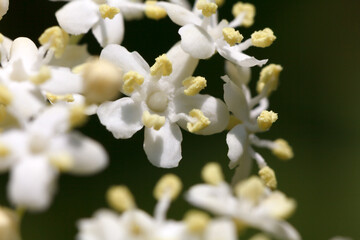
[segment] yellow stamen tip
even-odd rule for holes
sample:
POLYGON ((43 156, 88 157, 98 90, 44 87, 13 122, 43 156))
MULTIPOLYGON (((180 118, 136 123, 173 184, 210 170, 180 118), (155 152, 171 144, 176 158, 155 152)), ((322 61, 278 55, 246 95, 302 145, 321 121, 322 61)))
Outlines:
POLYGON ((158 1, 147 1, 145 2, 146 6, 145 9, 145 13, 146 17, 150 18, 151 19, 158 20, 166 17, 167 15, 166 10, 156 5, 156 2, 158 1))
POLYGON ((225 3, 225 0, 215 0, 216 5, 220 7, 221 6, 225 3))
POLYGON ((242 121, 237 118, 233 115, 230 115, 229 121, 226 129, 229 130, 230 130, 234 127, 239 124, 242 124, 242 121))
POLYGON ((212 162, 207 164, 203 167, 203 168, 201 172, 202 180, 203 178, 204 182, 209 183, 207 184, 217 185, 225 180, 224 179, 223 173, 221 167, 218 163, 212 162))
POLYGON ((51 72, 49 68, 49 67, 42 65, 38 73, 34 76, 31 77, 30 80, 32 82, 35 84, 40 84, 44 83, 51 78, 51 72))
POLYGON ((195 123, 189 122, 187 124, 187 129, 192 133, 199 131, 210 125, 211 121, 205 116, 201 110, 197 109, 194 109, 189 112, 190 117, 197 119, 195 123))
POLYGON ((142 85, 144 81, 144 77, 140 74, 134 71, 128 71, 123 77, 123 92, 128 95, 132 93, 138 86, 142 85))
POLYGON ((56 58, 60 58, 64 51, 69 41, 69 36, 64 30, 57 26, 47 28, 44 32, 38 39, 41 45, 50 44, 50 50, 51 48, 54 52, 56 58))
POLYGON ((150 72, 152 76, 169 76, 172 72, 172 64, 170 60, 168 58, 166 54, 163 54, 155 59, 156 61, 154 65, 150 68, 150 72))
POLYGON ((20 220, 19 219, 20 214, 17 214, 14 210, 2 207, 0 207, 0 238, 3 240, 17 240, 21 239, 20 237, 19 224, 20 220))
POLYGON ((288 160, 294 157, 293 151, 291 147, 286 140, 282 139, 278 139, 274 141, 275 145, 275 146, 272 151, 273 154, 277 157, 282 160, 288 160))
POLYGON ((277 191, 270 193, 272 194, 262 201, 262 205, 267 209, 268 209, 270 215, 278 219, 285 219, 292 215, 296 208, 296 201, 293 199, 286 197, 283 193, 279 191, 277 191))
POLYGON ((106 18, 113 19, 116 14, 120 13, 120 9, 116 7, 112 7, 106 4, 102 4, 99 6, 99 10, 102 18, 104 19, 106 18))
POLYGON ((234 190, 236 195, 240 198, 245 198, 256 203, 257 203, 263 194, 265 189, 265 187, 262 181, 259 177, 255 176, 253 176, 249 178, 240 182, 236 185, 234 190))
POLYGON ((46 93, 46 97, 51 103, 55 103, 61 101, 70 102, 74 102, 74 98, 72 94, 61 95, 57 95, 49 93, 46 93))
POLYGON ((233 6, 232 11, 233 16, 236 17, 240 15, 240 14, 244 14, 244 18, 242 24, 245 27, 249 27, 254 24, 254 19, 256 12, 255 6, 252 4, 248 3, 238 2, 233 6))
POLYGON ((7 106, 8 105, 12 102, 13 97, 12 94, 6 86, 2 85, 0 85, 0 104, 7 106))
POLYGON ((0 44, 3 43, 4 39, 4 37, 0 32, 0 44))
POLYGON ((154 192, 154 197, 158 200, 162 198, 165 195, 169 194, 169 195, 173 201, 177 196, 178 196, 182 189, 182 183, 179 177, 173 174, 166 174, 159 180, 155 187, 154 192))
POLYGON ((276 37, 273 32, 270 28, 266 28, 263 30, 254 32, 251 36, 251 38, 253 46, 260 47, 264 48, 270 46, 276 39, 276 37))
POLYGON ((0 157, 4 158, 5 157, 9 156, 9 155, 11 151, 10 150, 5 144, 1 143, 0 144, 0 157))
POLYGON ((51 155, 49 158, 50 163, 60 171, 63 172, 68 172, 74 165, 74 159, 70 155, 66 153, 62 153, 62 154, 51 155))
POLYGON ((70 118, 69 116, 70 126, 73 127, 78 127, 83 125, 86 123, 88 116, 85 112, 86 108, 84 105, 75 105, 70 108, 70 118))
POLYGON ((135 202, 133 196, 130 191, 127 187, 122 185, 117 185, 119 186, 113 186, 109 188, 106 194, 106 198, 109 205, 114 209, 120 212, 122 212, 131 209, 135 207, 135 202))
POLYGON ((201 233, 204 231, 208 224, 211 219, 209 215, 207 213, 197 210, 189 210, 185 215, 183 220, 185 223, 190 232, 197 233, 201 233))
POLYGON ((267 166, 265 167, 263 167, 259 172, 259 174, 261 178, 264 182, 266 186, 272 189, 276 189, 277 186, 277 182, 274 170, 267 166))
POLYGON ((202 13, 205 17, 209 17, 214 14, 216 13, 218 7, 216 3, 212 3, 207 1, 208 0, 199 0, 196 5, 196 8, 202 11, 202 13))
POLYGON ((0 123, 2 123, 7 117, 7 111, 5 106, 1 104, 0 105, 0 123))
POLYGON ((258 126, 261 130, 265 131, 267 130, 271 127, 273 123, 277 121, 278 117, 278 114, 273 112, 274 111, 269 111, 263 110, 259 116, 258 116, 257 120, 258 126))
POLYGON ((185 87, 184 94, 188 96, 193 96, 197 94, 207 86, 207 82, 205 78, 203 77, 197 76, 199 77, 189 77, 182 82, 183 86, 185 87))
POLYGON ((164 116, 160 116, 156 114, 151 114, 147 111, 144 111, 142 117, 142 121, 145 127, 150 128, 154 128, 154 130, 159 130, 165 123, 165 118, 164 116))
POLYGON ((225 27, 227 28, 223 28, 222 31, 224 39, 230 46, 234 46, 235 44, 240 43, 243 39, 244 38, 240 33, 239 31, 235 30, 236 29, 229 27, 225 27))
POLYGON ((259 94, 268 83, 269 85, 269 89, 267 94, 269 95, 271 92, 277 89, 279 80, 279 76, 281 72, 283 69, 280 65, 272 64, 270 64, 262 69, 260 73, 260 78, 258 82, 257 83, 257 91, 259 94))

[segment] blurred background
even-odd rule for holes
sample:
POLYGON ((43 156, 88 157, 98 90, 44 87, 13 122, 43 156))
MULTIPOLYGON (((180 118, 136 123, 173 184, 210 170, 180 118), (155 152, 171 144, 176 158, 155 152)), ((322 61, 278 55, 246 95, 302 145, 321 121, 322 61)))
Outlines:
MULTIPOLYGON (((269 27, 273 29, 277 39, 271 47, 264 49, 251 48, 246 53, 260 59, 268 58, 270 63, 280 64, 284 67, 279 88, 270 98, 271 109, 279 114, 279 119, 269 132, 258 136, 267 139, 285 138, 292 144, 296 157, 288 162, 279 161, 267 151, 259 150, 272 168, 276 171, 280 189, 298 201, 298 209, 290 221, 299 231, 304 239, 328 239, 333 236, 340 235, 360 239, 360 126, 359 104, 360 74, 359 60, 360 56, 360 1, 352 0, 335 1, 331 0, 273 1, 251 0, 257 9, 255 23, 250 29, 239 29, 246 39, 254 31, 269 27)), ((229 181, 232 173, 227 167, 226 133, 205 137, 192 135, 183 131, 183 158, 178 169, 157 169, 149 163, 142 148, 144 131, 139 131, 132 139, 116 141, 94 116, 82 130, 102 143, 110 154, 111 160, 107 169, 98 175, 87 177, 76 177, 64 174, 60 177, 57 194, 50 209, 44 213, 26 213, 22 226, 23 240, 55 240, 74 239, 76 232, 76 221, 92 216, 97 209, 106 207, 105 194, 108 187, 115 184, 127 184, 134 194, 140 208, 152 213, 155 201, 152 195, 153 186, 164 173, 173 172, 182 178, 185 187, 201 182, 200 171, 205 162, 214 161, 222 164, 229 181)), ((57 24, 53 13, 65 3, 42 0, 10 0, 10 10, 0 22, 0 32, 11 39, 25 35, 36 42, 43 30, 57 24)), ((126 22, 124 46, 130 51, 138 51, 151 65, 157 56, 167 51, 179 39, 178 28, 168 18, 158 21, 145 20, 126 22)), ((207 92, 221 98, 223 94, 221 77, 224 73, 222 60, 218 55, 200 63, 196 73, 206 76, 208 83, 207 92)), ((169 218, 181 219, 188 205, 181 197, 172 206, 169 212, 169 218)), ((0 205, 9 206, 6 196, 7 173, 0 176, 0 205)), ((91 54, 99 54, 101 50, 92 35, 88 33, 82 41, 88 43, 91 54)), ((231 8, 235 1, 228 0, 220 10, 221 17, 231 20, 231 8)), ((257 80, 260 68, 253 68, 252 87, 257 80)))

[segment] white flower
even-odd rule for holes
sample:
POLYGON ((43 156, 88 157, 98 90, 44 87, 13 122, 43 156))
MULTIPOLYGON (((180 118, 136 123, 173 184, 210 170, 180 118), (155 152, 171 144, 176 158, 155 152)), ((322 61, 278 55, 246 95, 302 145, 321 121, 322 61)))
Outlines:
POLYGON ((0 21, 2 17, 7 13, 9 6, 9 0, 0 0, 0 21))
POLYGON ((8 191, 11 202, 17 206, 25 207, 31 210, 42 210, 48 207, 55 191, 57 177, 61 171, 67 172, 80 175, 87 174, 93 174, 103 169, 107 164, 107 154, 101 145, 94 141, 78 133, 72 132, 67 133, 72 118, 71 111, 63 105, 54 105, 47 108, 35 119, 31 122, 29 122, 24 130, 11 129, 1 134, 0 138, 1 158, 0 171, 10 171, 10 179, 8 187, 8 191))
POLYGON ((119 44, 122 42, 124 33, 124 27, 123 16, 128 19, 138 18, 141 17, 145 7, 143 4, 127 0, 72 0, 59 10, 55 14, 60 26, 68 33, 76 35, 87 33, 91 28, 93 34, 101 46, 104 47, 109 44, 119 44))
POLYGON ((257 65, 261 66, 267 62, 267 60, 258 60, 243 53, 242 52, 252 45, 251 39, 231 47, 225 40, 222 32, 224 28, 232 27, 233 28, 241 25, 241 19, 236 18, 233 22, 229 23, 225 19, 218 23, 216 14, 210 17, 199 16, 198 12, 196 10, 192 12, 181 6, 164 2, 159 2, 158 5, 164 8, 173 22, 181 26, 179 33, 181 37, 181 45, 184 51, 188 53, 194 58, 203 59, 210 58, 216 51, 225 58, 241 66, 251 67, 257 65))
MULTIPOLYGON (((123 92, 131 97, 125 97, 113 102, 108 102, 101 105, 98 110, 98 115, 102 124, 117 138, 129 138, 145 125, 145 130, 144 149, 150 162, 156 166, 168 168, 177 166, 181 158, 181 147, 182 135, 178 123, 182 128, 187 129, 189 125, 203 124, 203 128, 195 129, 196 133, 206 135, 221 132, 225 127, 228 121, 228 113, 226 107, 223 102, 213 97, 206 95, 195 94, 194 96, 188 96, 184 94, 184 87, 181 86, 183 80, 192 75, 198 61, 182 51, 179 45, 175 45, 167 54, 168 60, 164 60, 168 66, 172 66, 172 70, 168 72, 169 76, 151 75, 151 71, 149 66, 137 52, 130 53, 123 47, 116 45, 109 45, 101 52, 101 57, 112 62, 123 70, 124 74, 123 92), (201 115, 211 123, 207 126, 201 122, 203 120, 189 114, 194 109, 198 109, 197 113, 201 115)), ((154 64, 152 71, 156 68, 157 64, 163 64, 159 62, 154 64)))

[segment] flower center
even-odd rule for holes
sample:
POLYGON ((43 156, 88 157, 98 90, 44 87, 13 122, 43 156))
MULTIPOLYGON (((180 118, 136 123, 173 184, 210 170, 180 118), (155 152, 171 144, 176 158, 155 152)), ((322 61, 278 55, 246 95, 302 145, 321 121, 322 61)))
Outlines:
POLYGON ((147 104, 150 109, 156 112, 161 112, 165 111, 168 105, 168 99, 167 94, 161 91, 158 91, 153 93, 148 97, 147 102, 147 104))

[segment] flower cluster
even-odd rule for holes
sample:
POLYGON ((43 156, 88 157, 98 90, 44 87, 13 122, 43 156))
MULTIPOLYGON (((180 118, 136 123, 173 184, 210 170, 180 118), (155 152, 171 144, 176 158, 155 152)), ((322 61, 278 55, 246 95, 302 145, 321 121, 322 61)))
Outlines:
MULTIPOLYGON (((292 214, 296 206, 295 201, 276 189, 277 181, 274 171, 253 147, 266 147, 281 160, 291 159, 294 155, 290 146, 283 138, 272 141, 259 139, 257 134, 267 131, 278 118, 278 114, 269 110, 269 97, 277 88, 282 67, 276 64, 269 64, 262 68, 256 89, 257 95, 253 96, 249 87, 251 67, 262 67, 268 60, 259 60, 244 53, 250 47, 266 48, 272 45, 276 38, 270 27, 256 31, 246 40, 237 28, 242 27, 248 28, 254 23, 255 7, 249 3, 237 2, 232 9, 234 20, 218 20, 218 8, 225 4, 223 0, 196 0, 193 7, 185 0, 154 1, 128 0, 68 0, 55 14, 58 24, 45 30, 38 39, 39 47, 31 39, 24 37, 10 39, 0 33, 0 172, 9 172, 8 197, 17 212, 6 208, 0 208, 0 239, 9 240, 20 239, 19 226, 23 211, 44 211, 49 207, 56 192, 57 180, 61 173, 88 175, 102 171, 108 164, 108 155, 101 144, 77 131, 76 128, 85 124, 88 117, 93 115, 98 117, 102 125, 118 139, 129 139, 137 132, 144 128, 144 150, 149 161, 156 167, 167 168, 177 167, 182 157, 182 131, 200 135, 211 135, 228 130, 226 139, 231 169, 236 168, 230 186, 225 180, 218 163, 209 163, 203 169, 202 176, 206 184, 195 185, 186 192, 186 199, 196 207, 207 210, 216 217, 198 210, 192 210, 185 214, 183 220, 167 220, 166 214, 171 202, 180 194, 182 187, 181 181, 177 176, 169 174, 164 176, 155 187, 154 196, 158 200, 153 217, 138 208, 130 191, 124 186, 113 186, 107 193, 108 202, 114 210, 99 210, 93 218, 79 221, 77 240, 127 240, 136 239, 213 240, 217 239, 232 240, 238 239, 242 230, 251 227, 260 231, 252 240, 267 239, 271 236, 282 239, 296 240, 301 239, 299 234, 285 219, 292 214), (179 41, 163 52, 149 65, 138 52, 130 52, 121 44, 124 38, 124 20, 141 20, 144 16, 156 21, 168 16, 172 22, 179 26, 179 41), (210 84, 205 76, 193 75, 200 60, 210 58, 217 53, 225 60, 225 74, 216 78, 223 83, 223 100, 201 92, 210 84), (99 56, 91 56, 81 38, 91 30, 102 50, 99 56), (258 175, 252 175, 253 160, 259 167, 258 175)), ((0 19, 9 10, 9 0, 0 0, 0 19)))

